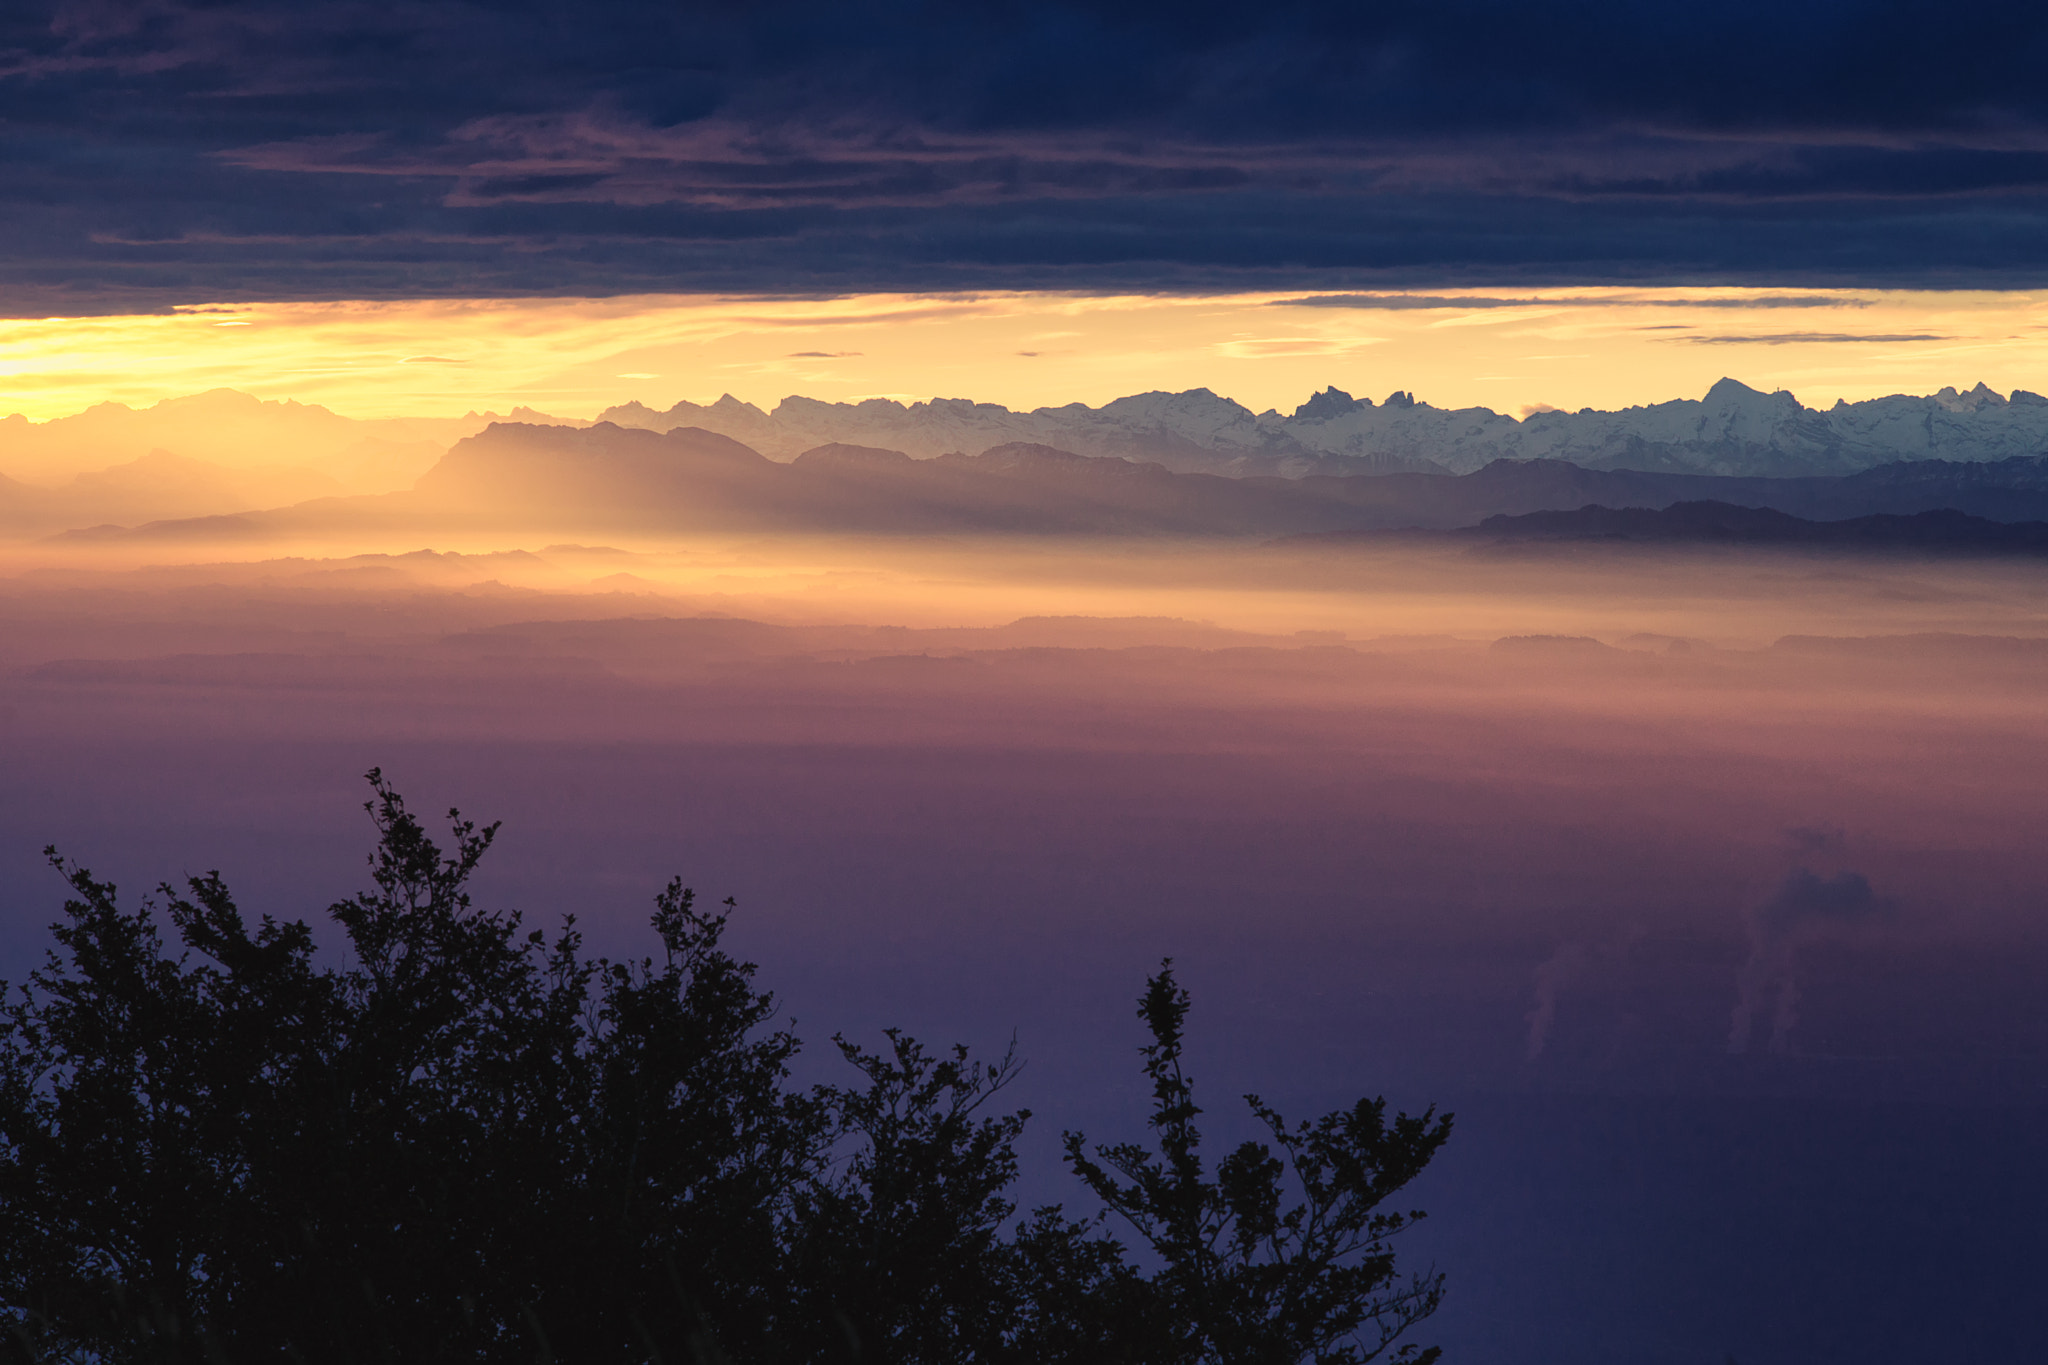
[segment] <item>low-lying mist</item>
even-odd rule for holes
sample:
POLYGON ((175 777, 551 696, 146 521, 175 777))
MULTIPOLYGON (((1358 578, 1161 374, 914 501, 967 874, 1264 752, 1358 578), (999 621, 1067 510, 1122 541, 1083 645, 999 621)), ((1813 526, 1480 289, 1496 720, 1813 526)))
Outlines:
MULTIPOLYGON (((1402 535, 1343 545, 991 538, 644 538, 599 546, 475 536, 409 543, 15 545, 0 576, 0 942, 12 980, 36 959, 62 887, 36 860, 46 842, 132 890, 217 866, 253 911, 303 915, 357 888, 367 841, 360 773, 378 764, 416 803, 506 822, 479 891, 542 922, 572 911, 600 949, 635 950, 651 895, 672 874, 741 906, 733 933, 811 1039, 887 1026, 997 1049, 1014 1033, 1032 1066, 1019 1091, 1046 1154, 1062 1126, 1114 1129, 1134 1119, 1132 993, 1169 953, 1195 994, 1199 1074, 1216 1097, 1252 1089, 1297 1112, 1383 1091, 1398 1105, 1450 1101, 1465 1125, 1423 1202, 1446 1267, 1472 1296, 1440 1338, 1486 1355, 1504 1313, 1568 1339, 1575 1266, 1653 1234, 1598 1158, 1693 1170, 1701 1201, 1756 1200, 1791 1174, 1705 1176, 1785 1114, 2019 1113, 2048 1097, 2048 1026, 2037 1004, 2048 947, 2037 833, 2048 814, 2048 632, 2039 561, 1470 542, 1402 535), (1549 1226, 1531 1161, 1578 1190, 1577 1253, 1525 1257, 1497 1240, 1500 1219, 1549 1226)), ((1644 1253, 1666 1267, 1603 1311, 1658 1319, 1686 1279, 1736 1273, 1737 1251, 1708 1239, 1644 1253)), ((1999 1118, 1984 1119, 1971 1162, 2020 1169, 1999 1118)), ((1835 1329, 1826 1310, 1786 1307, 1788 1339, 1835 1329)), ((1705 1324, 1685 1340, 1740 1350, 1705 1324)))
MULTIPOLYGON (((1436 1033, 1386 1050, 1456 1083, 1536 1083, 1558 1068, 1624 1087, 1681 1066, 1746 1086, 1724 1058, 1745 955, 1778 954, 1773 982, 1820 962, 1795 1026, 1750 1032, 1779 1059, 1857 1053, 1854 1071, 1952 1088, 1968 1078, 1925 1041, 1888 1053, 1897 1013, 1969 986, 1897 962, 2039 939, 2029 832, 2039 820, 2047 645, 2037 565, 1603 547, 1473 548, 1400 538, 1350 547, 806 540, 288 556, 132 566, 75 546, 19 550, 0 591, 0 711, 10 747, 11 858, 50 842, 149 880, 241 850, 255 883, 285 887, 237 823, 265 788, 342 793, 292 836, 348 844, 349 783, 376 763, 428 796, 513 821, 507 865, 568 845, 608 849, 586 869, 505 876, 539 914, 575 908, 601 934, 670 869, 759 904, 763 955, 829 963, 898 932, 957 967, 1000 941, 1005 972, 1038 955, 1124 944, 1129 972, 1164 951, 1292 976, 1330 972, 1335 946, 1360 960, 1424 954, 1460 1001, 1436 1033), (1759 949, 1757 910, 1800 871, 1867 878, 1885 911, 1791 923, 1759 949), (137 819, 217 824, 226 848, 132 840, 101 823, 110 801, 137 819), (1601 992, 1671 974, 1658 1017, 1598 1018, 1601 992), (228 783, 224 810, 178 790, 190 781, 228 783)), ((879 992, 832 985, 865 1012, 918 1006, 905 976, 879 992)), ((24 949, 40 919, 21 904, 8 925, 24 949)))

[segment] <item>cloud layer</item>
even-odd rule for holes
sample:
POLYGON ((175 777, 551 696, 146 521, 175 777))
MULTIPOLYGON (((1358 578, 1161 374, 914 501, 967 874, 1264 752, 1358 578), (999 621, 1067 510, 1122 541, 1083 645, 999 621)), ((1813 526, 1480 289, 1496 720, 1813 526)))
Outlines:
POLYGON ((1569 8, 1469 0, 1426 6, 1051 4, 990 9, 866 2, 674 6, 630 0, 492 5, 64 0, 13 7, 0 22, 0 114, 9 120, 1 304, 113 310, 161 301, 713 289, 1301 284, 1736 279, 1848 283, 2037 282, 2048 272, 2048 105, 2037 79, 2048 21, 2034 6, 1980 4, 1968 21, 1927 1, 1652 8, 1606 0, 1569 8))
POLYGON ((1770 1007, 1769 1051, 1784 1052, 1799 1016, 1798 949, 1802 941, 1832 933, 1844 933, 1879 921, 1889 908, 1862 874, 1847 870, 1825 878, 1802 866, 1787 876, 1772 897, 1755 908, 1747 918, 1752 950, 1737 978, 1737 999, 1731 1015, 1728 1050, 1732 1053, 1748 1052, 1758 1018, 1770 1007))

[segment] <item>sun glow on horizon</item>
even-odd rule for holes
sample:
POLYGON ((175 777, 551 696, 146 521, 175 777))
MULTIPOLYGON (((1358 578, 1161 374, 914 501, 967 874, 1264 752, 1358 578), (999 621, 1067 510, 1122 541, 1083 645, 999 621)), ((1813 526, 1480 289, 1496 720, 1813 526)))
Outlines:
POLYGON ((444 416, 524 405, 567 418, 631 400, 662 410, 681 398, 708 403, 726 392, 767 409, 793 393, 829 401, 957 396, 1022 409, 1078 402, 1096 405, 1130 393, 1207 387, 1256 409, 1290 409, 1326 385, 1375 398, 1400 389, 1442 408, 1481 406, 1516 415, 1541 406, 1615 408, 1697 395, 1724 374, 1764 390, 1787 388, 1811 405, 1985 382, 1998 389, 2048 388, 2048 293, 1859 290, 1578 288, 1349 294, 1093 295, 1067 293, 875 294, 819 298, 685 296, 198 305, 150 315, 0 321, 0 408, 42 422, 108 400, 139 406, 214 388, 322 404, 354 418, 444 416))

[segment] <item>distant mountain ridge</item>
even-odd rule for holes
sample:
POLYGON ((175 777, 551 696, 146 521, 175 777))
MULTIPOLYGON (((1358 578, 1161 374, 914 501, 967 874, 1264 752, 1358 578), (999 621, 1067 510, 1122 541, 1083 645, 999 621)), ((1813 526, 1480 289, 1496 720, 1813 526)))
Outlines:
POLYGON ((1714 501, 1683 502, 1661 509, 1590 506, 1568 511, 1549 510, 1517 515, 1494 515, 1462 533, 1504 542, 1613 542, 1676 543, 1900 551, 1953 554, 2048 555, 2048 521, 1998 522, 1948 509, 1925 511, 1909 515, 1879 514, 1832 521, 1810 520, 1768 508, 1749 508, 1714 501))
MULTIPOLYGON (((287 400, 265 400, 231 389, 217 389, 136 408, 109 401, 68 416, 35 423, 19 413, 0 419, 0 475, 28 485, 56 489, 77 478, 166 454, 204 465, 231 479, 250 469, 302 468, 351 492, 389 491, 407 486, 454 441, 482 430, 499 415, 473 412, 458 418, 349 418, 316 404, 287 400)), ((509 420, 586 425, 521 408, 513 411, 509 420)))
POLYGON ((973 455, 952 454, 920 460, 900 451, 840 443, 812 448, 789 462, 772 461, 731 437, 692 427, 661 434, 606 424, 580 429, 500 423, 458 444, 417 486, 406 505, 449 515, 568 524, 695 530, 786 530, 896 534, 975 532, 1106 535, 1272 536, 1318 532, 1466 528, 1494 515, 1605 506, 1661 508, 1684 502, 1719 501, 1821 521, 1948 509, 1994 521, 2048 520, 2048 456, 2016 457, 1989 463, 1917 462, 1884 466, 1853 475, 1779 479, 1584 469, 1558 460, 1496 461, 1471 474, 1415 473, 1288 478, 1176 472, 1158 464, 1090 456, 1032 443, 1010 443, 973 455))
POLYGON ((1586 469, 1765 477, 1844 475, 1903 461, 1983 462, 2048 453, 2048 399, 2024 389, 2003 396, 1980 383, 1964 393, 1950 387, 1928 396, 1896 395, 1819 410, 1804 407, 1790 392, 1763 393, 1724 377, 1699 400, 1683 399, 1614 411, 1537 411, 1522 420, 1484 408, 1438 409, 1401 391, 1378 403, 1330 387, 1288 413, 1257 412, 1207 389, 1137 394, 1093 408, 1080 403, 1022 411, 955 398, 907 404, 881 398, 838 404, 792 395, 768 412, 727 395, 710 405, 680 402, 663 413, 634 402, 607 409, 598 420, 655 431, 692 427, 730 437, 780 461, 829 443, 893 449, 920 459, 1020 443, 1159 464, 1177 472, 1290 477, 1401 472, 1471 473, 1498 460, 1561 460, 1586 469))
MULTIPOLYGON (((472 412, 461 418, 352 419, 312 403, 262 400, 234 390, 219 389, 135 408, 109 401, 69 416, 36 423, 18 414, 0 420, 0 533, 244 512, 324 497, 384 493, 408 489, 455 441, 485 429, 496 415, 472 412)), ((514 419, 581 426, 525 409, 514 409, 514 419)))
MULTIPOLYGON (((2048 456, 2028 456, 1989 462, 1902 461, 1846 476, 1771 478, 1588 469, 1560 460, 1499 460, 1469 474, 1401 472, 1376 475, 1244 476, 1176 472, 1158 464, 1084 455, 1033 443, 1008 443, 980 453, 916 459, 902 451, 840 443, 816 447, 787 462, 771 460, 730 436, 691 427, 660 433, 603 423, 586 428, 499 422, 455 445, 408 493, 324 498, 268 511, 153 520, 133 530, 104 525, 71 534, 85 539, 183 537, 236 539, 363 527, 492 527, 523 530, 622 530, 643 533, 996 534, 1240 538, 1470 527, 1492 516, 1599 507, 1659 509, 1682 503, 1719 502, 1821 521, 1948 510, 1997 522, 2048 521, 2048 456)), ((0 501, 53 494, 0 483, 0 501)))

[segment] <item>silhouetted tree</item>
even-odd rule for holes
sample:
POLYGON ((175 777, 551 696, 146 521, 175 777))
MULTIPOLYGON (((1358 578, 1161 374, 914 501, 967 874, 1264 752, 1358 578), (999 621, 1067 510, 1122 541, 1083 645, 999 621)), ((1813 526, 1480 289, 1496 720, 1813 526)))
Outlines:
MULTIPOLYGON (((1377 1358, 1442 1302, 1443 1278, 1434 1272, 1398 1281, 1391 1239, 1423 1214, 1380 1211, 1380 1205, 1420 1173, 1450 1135, 1451 1117, 1398 1115, 1389 1124, 1383 1099, 1361 1100, 1351 1109, 1292 1126, 1254 1094, 1244 1098, 1280 1151, 1256 1141, 1245 1141, 1218 1161, 1213 1178, 1204 1176, 1192 1083, 1183 1069, 1183 1037, 1190 996, 1176 983, 1169 960, 1149 982, 1138 1009, 1153 1038, 1142 1050, 1145 1074, 1153 1082, 1156 1152, 1134 1142, 1090 1149, 1082 1133, 1065 1134, 1068 1163, 1107 1207, 1130 1224, 1163 1265, 1146 1287, 1162 1300, 1153 1308, 1157 1360, 1252 1365, 1352 1365, 1377 1358)), ((1440 1351, 1403 1343, 1394 1359, 1433 1362, 1440 1351)))
POLYGON ((373 769, 374 889, 329 908, 347 941, 344 960, 324 964, 306 923, 247 922, 213 872, 124 912, 112 885, 50 855, 73 889, 49 959, 0 1013, 0 1359, 85 1362, 454 1361, 1009 1363, 1363 1361, 1375 1350, 1436 1305, 1441 1281, 1428 1277, 1395 1294, 1385 1241, 1406 1220, 1371 1212, 1442 1143, 1445 1122, 1382 1118, 1379 1101, 1290 1131, 1263 1107, 1305 1201, 1279 1212, 1281 1161, 1247 1143, 1203 1182, 1178 1042, 1188 1000, 1164 970, 1144 997, 1162 1157, 1067 1139, 1074 1168, 1111 1209, 1138 1227, 1160 1267, 1141 1272, 1103 1225, 1044 1208, 1014 1226, 1015 1143, 1029 1114, 985 1112, 1018 1072, 1013 1051, 991 1064, 891 1033, 878 1053, 835 1038, 859 1083, 800 1090, 788 1083, 797 1038, 773 1026, 777 1004, 721 945, 732 903, 706 914, 678 881, 656 898, 660 960, 586 957, 572 919, 552 936, 471 905, 465 885, 496 835, 450 812, 453 846, 444 853, 373 769))

